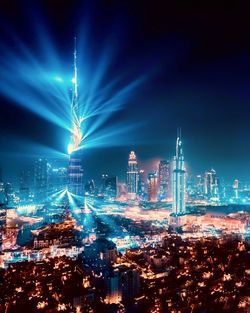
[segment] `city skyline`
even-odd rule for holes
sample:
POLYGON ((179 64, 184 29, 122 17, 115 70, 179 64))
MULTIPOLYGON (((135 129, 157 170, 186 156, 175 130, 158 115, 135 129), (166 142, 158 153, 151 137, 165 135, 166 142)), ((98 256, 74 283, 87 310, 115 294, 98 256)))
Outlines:
POLYGON ((0 2, 0 269, 0 312, 11 313, 55 313, 61 311, 68 313, 208 313, 229 312, 248 313, 250 308, 250 272, 249 263, 250 241, 250 146, 248 142, 249 123, 250 45, 249 37, 250 23, 247 5, 216 4, 201 2, 197 6, 168 1, 80 0, 9 0, 0 2))

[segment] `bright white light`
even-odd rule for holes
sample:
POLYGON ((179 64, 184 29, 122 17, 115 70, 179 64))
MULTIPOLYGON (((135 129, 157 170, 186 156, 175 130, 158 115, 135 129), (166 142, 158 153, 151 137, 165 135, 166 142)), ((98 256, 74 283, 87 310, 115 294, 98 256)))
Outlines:
POLYGON ((74 76, 72 79, 72 83, 75 84, 76 82, 76 80, 74 76))
POLYGON ((80 121, 75 122, 75 123, 71 131, 71 141, 69 145, 68 146, 68 154, 70 154, 75 151, 78 150, 83 139, 83 135, 81 129, 81 124, 83 120, 82 116, 80 119, 80 121))
POLYGON ((74 146, 71 142, 68 146, 68 154, 70 155, 74 150, 74 146))
POLYGON ((63 79, 59 76, 55 76, 54 79, 56 81, 62 83, 63 81, 63 79))

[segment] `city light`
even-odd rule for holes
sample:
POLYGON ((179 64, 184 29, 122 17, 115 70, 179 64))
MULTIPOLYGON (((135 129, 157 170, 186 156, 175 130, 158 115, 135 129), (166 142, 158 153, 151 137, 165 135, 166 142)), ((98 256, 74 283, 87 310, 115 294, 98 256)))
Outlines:
POLYGON ((209 7, 182 10, 173 3, 167 7, 144 2, 131 5, 125 1, 83 3, 51 0, 35 2, 26 7, 25 1, 1 4, 0 77, 0 129, 0 312, 11 313, 27 312, 106 313, 176 313, 249 312, 250 188, 248 169, 249 150, 246 141, 249 125, 242 103, 249 103, 247 74, 248 63, 243 56, 247 51, 245 28, 249 20, 248 14, 242 12, 244 19, 237 18, 237 5, 233 11, 233 32, 231 10, 209 7))

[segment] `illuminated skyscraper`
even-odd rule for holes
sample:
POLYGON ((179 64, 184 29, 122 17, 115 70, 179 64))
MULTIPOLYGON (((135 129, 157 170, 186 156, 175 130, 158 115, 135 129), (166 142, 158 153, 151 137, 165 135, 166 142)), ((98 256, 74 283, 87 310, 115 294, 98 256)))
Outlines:
POLYGON ((140 171, 139 169, 138 186, 138 194, 142 199, 145 194, 145 184, 144 175, 144 171, 142 168, 140 171))
POLYGON ((235 199, 238 199, 239 197, 239 180, 235 179, 237 180, 234 180, 233 187, 234 195, 233 195, 235 199))
POLYGON ((181 131, 182 130, 178 129, 176 145, 176 154, 173 161, 173 170, 172 174, 173 186, 172 190, 173 196, 173 213, 178 214, 176 215, 185 214, 186 212, 185 196, 186 184, 186 172, 185 168, 183 151, 182 150, 181 131))
POLYGON ((80 116, 79 111, 78 95, 77 68, 77 58, 76 47, 75 45, 74 56, 74 76, 72 80, 73 84, 72 100, 71 109, 72 126, 71 131, 71 139, 70 143, 68 147, 68 152, 70 156, 68 171, 68 190, 72 193, 78 195, 83 195, 84 191, 83 182, 83 171, 82 166, 81 151, 79 147, 82 141, 81 123, 83 122, 83 118, 80 116))
POLYGON ((82 161, 81 157, 78 152, 73 152, 70 156, 68 171, 68 180, 69 178, 68 185, 68 191, 76 195, 83 195, 84 191, 83 182, 83 176, 82 161))
POLYGON ((39 158, 39 159, 35 161, 34 172, 34 184, 35 198, 39 200, 45 200, 47 196, 48 186, 48 163, 46 159, 39 158))
POLYGON ((85 192, 85 194, 92 195, 94 195, 96 191, 95 183, 93 179, 91 180, 90 180, 86 183, 84 188, 85 192))
POLYGON ((19 189, 19 196, 21 201, 28 201, 30 196, 31 191, 33 186, 32 178, 33 176, 31 171, 29 170, 22 170, 20 174, 19 189))
POLYGON ((157 201, 158 187, 158 180, 157 173, 149 173, 148 176, 148 201, 152 202, 156 202, 157 201))
POLYGON ((170 197, 170 184, 171 180, 170 167, 170 162, 166 160, 161 160, 159 164, 159 194, 160 200, 165 200, 170 197))
POLYGON ((138 191, 138 178, 139 180, 138 173, 138 165, 136 156, 134 151, 131 151, 129 155, 128 165, 127 176, 127 187, 128 197, 130 200, 134 200, 136 198, 138 191))
POLYGON ((112 176, 105 174, 103 174, 102 177, 102 190, 105 200, 115 200, 117 196, 118 190, 118 177, 116 176, 112 176))
POLYGON ((67 173, 68 169, 65 167, 52 167, 51 170, 50 181, 51 189, 55 192, 56 192, 63 189, 67 186, 67 181, 68 177, 67 173))
POLYGON ((213 169, 210 170, 205 172, 204 177, 204 193, 207 199, 216 198, 218 198, 219 194, 219 189, 218 191, 219 185, 218 177, 216 175, 216 171, 213 169))

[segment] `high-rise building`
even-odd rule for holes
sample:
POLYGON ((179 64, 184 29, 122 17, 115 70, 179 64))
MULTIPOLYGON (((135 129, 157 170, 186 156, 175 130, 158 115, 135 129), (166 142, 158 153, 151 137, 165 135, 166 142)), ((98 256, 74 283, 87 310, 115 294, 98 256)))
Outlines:
POLYGON ((138 178, 139 180, 138 173, 138 165, 136 156, 134 151, 131 151, 129 155, 128 163, 127 176, 127 187, 128 199, 133 200, 135 200, 138 192, 138 178))
POLYGON ((30 199, 31 191, 34 183, 32 178, 33 176, 31 170, 27 170, 22 170, 20 174, 19 189, 19 196, 21 201, 29 201, 30 199))
POLYGON ((83 183, 83 176, 82 161, 80 156, 78 152, 75 152, 70 155, 70 158, 68 170, 68 190, 73 194, 82 196, 84 192, 83 183))
POLYGON ((122 297, 121 298, 120 278, 120 274, 118 269, 111 269, 106 276, 104 276, 105 289, 106 293, 105 302, 108 303, 118 303, 121 301, 122 297))
POLYGON ((58 191, 66 188, 67 184, 67 178, 68 180, 67 172, 67 168, 65 167, 52 167, 51 169, 50 178, 50 182, 51 188, 53 192, 57 192, 58 191))
POLYGON ((126 302, 133 300, 135 297, 139 295, 140 291, 140 277, 139 273, 136 269, 127 267, 127 266, 122 264, 113 269, 109 271, 107 276, 104 276, 104 280, 106 287, 106 295, 105 302, 109 303, 113 303, 126 302))
POLYGON ((48 163, 46 159, 45 159, 40 158, 35 161, 34 172, 34 184, 35 198, 38 200, 45 200, 47 196, 48 186, 48 163))
MULTIPOLYGON (((74 55, 74 76, 72 82, 73 82, 72 103, 71 102, 72 123, 71 130, 72 134, 71 139, 71 143, 69 144, 68 151, 70 155, 69 165, 68 170, 68 189, 71 193, 82 196, 84 192, 83 181, 83 172, 82 165, 81 150, 78 148, 81 143, 82 139, 81 124, 83 120, 79 113, 78 93, 77 70, 77 61, 76 59, 77 55, 75 46, 74 55)), ((76 39, 75 42, 76 45, 76 39)))
POLYGON ((234 194, 233 195, 235 199, 238 199, 239 197, 239 180, 235 179, 237 180, 234 180, 233 187, 234 194))
POLYGON ((139 294, 140 290, 140 277, 139 273, 137 269, 132 269, 122 265, 119 267, 120 277, 120 281, 121 297, 123 302, 130 301, 139 294))
POLYGON ((140 171, 139 169, 138 180, 138 195, 142 198, 143 198, 146 192, 145 187, 144 171, 142 168, 140 171))
POLYGON ((90 180, 86 183, 84 188, 85 190, 85 194, 92 195, 94 195, 96 191, 95 183, 93 179, 91 180, 90 180))
POLYGON ((220 197, 219 196, 219 182, 218 178, 214 169, 212 169, 210 170, 205 172, 204 177, 204 194, 207 199, 216 198, 220 197))
POLYGON ((170 168, 170 162, 167 160, 161 160, 159 164, 159 196, 160 200, 165 200, 171 196, 170 191, 171 191, 170 186, 171 179, 170 168))
POLYGON ((118 177, 116 176, 111 176, 107 174, 103 174, 102 177, 102 192, 105 198, 106 199, 110 200, 114 200, 117 198, 118 190, 118 177))
POLYGON ((203 182, 202 175, 196 175, 195 180, 195 187, 194 185, 196 193, 199 196, 203 196, 203 182))
POLYGON ((148 201, 152 202, 156 202, 157 201, 158 189, 158 180, 157 173, 149 173, 148 176, 148 201))
POLYGON ((182 130, 178 129, 176 144, 176 154, 173 160, 172 185, 173 186, 172 190, 173 196, 173 213, 177 214, 178 215, 185 214, 186 212, 185 194, 186 190, 186 173, 184 161, 184 157, 182 148, 181 131, 182 130))

